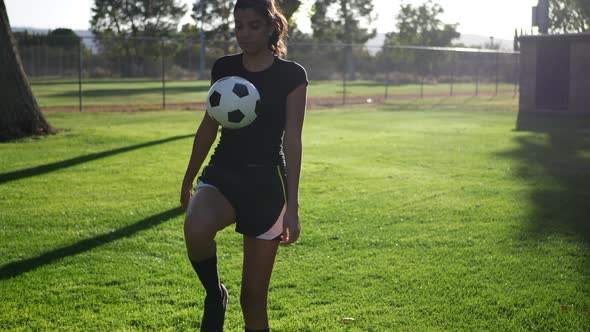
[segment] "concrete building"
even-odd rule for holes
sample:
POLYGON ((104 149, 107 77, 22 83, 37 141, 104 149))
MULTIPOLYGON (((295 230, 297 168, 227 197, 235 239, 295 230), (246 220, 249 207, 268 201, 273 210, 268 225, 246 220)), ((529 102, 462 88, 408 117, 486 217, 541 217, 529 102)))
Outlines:
POLYGON ((590 115, 590 32, 581 34, 524 36, 520 38, 520 90, 519 113, 544 113, 578 115, 590 115))

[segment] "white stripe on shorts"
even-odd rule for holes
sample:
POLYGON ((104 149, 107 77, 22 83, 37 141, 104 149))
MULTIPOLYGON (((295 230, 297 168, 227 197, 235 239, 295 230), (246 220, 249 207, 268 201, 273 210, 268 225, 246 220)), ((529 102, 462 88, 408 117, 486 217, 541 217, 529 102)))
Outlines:
POLYGON ((276 238, 282 234, 283 230, 283 221, 286 210, 286 205, 284 205, 282 210, 277 220, 273 226, 266 232, 256 237, 258 239, 268 240, 272 240, 276 238))
POLYGON ((214 186, 204 182, 200 180, 198 180, 197 185, 194 189, 195 192, 200 189, 202 188, 209 187, 216 189, 218 188, 214 186))
POLYGON ((279 178, 280 179, 285 203, 277 220, 271 228, 266 232, 256 237, 256 238, 266 240, 272 240, 276 238, 283 233, 283 221, 286 210, 286 205, 287 199, 286 192, 286 188, 285 184, 281 175, 280 167, 277 165, 277 170, 279 178))

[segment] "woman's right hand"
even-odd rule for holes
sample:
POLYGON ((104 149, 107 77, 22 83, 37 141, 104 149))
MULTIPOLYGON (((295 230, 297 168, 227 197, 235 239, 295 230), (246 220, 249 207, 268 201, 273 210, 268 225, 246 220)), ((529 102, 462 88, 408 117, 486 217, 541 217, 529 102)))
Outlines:
POLYGON ((180 197, 180 201, 182 208, 186 211, 188 207, 188 205, 192 196, 192 184, 189 185, 183 184, 181 190, 180 197))

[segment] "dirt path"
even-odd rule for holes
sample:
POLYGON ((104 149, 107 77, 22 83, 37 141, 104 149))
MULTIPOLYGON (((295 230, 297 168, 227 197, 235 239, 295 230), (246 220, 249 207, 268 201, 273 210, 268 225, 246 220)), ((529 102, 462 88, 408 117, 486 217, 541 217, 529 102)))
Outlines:
MULTIPOLYGON (((382 103, 385 99, 383 94, 378 95, 348 96, 344 100, 342 96, 326 97, 308 97, 308 107, 312 109, 314 108, 333 107, 343 105, 348 105, 372 103, 382 103)), ((125 112, 128 111, 151 110, 163 110, 163 104, 128 104, 126 105, 91 105, 83 106, 83 111, 125 112)), ((170 103, 165 105, 167 110, 185 110, 206 109, 206 103, 170 103)), ((79 106, 59 106, 57 107, 41 107, 42 112, 79 112, 79 106)), ((419 94, 406 94, 402 95, 392 95, 386 100, 412 100, 421 98, 419 94)), ((432 98, 451 97, 446 93, 431 94, 423 95, 422 98, 432 98)), ((464 97, 475 96, 470 92, 454 93, 453 97, 464 97)), ((497 95, 513 95, 515 91, 499 91, 497 95)), ((496 95, 492 92, 480 92, 478 96, 491 96, 496 95)))

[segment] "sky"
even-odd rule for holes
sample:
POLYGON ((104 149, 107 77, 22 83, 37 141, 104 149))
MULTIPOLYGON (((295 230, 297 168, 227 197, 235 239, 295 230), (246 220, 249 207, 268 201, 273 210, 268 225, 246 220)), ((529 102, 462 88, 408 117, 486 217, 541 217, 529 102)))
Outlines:
MULTIPOLYGON (((513 39, 515 29, 527 31, 531 31, 531 7, 537 4, 538 0, 434 0, 446 11, 441 17, 444 23, 459 23, 458 31, 462 34, 472 34, 492 37, 502 39, 513 39)), ((13 27, 28 27, 46 29, 53 29, 61 27, 76 30, 88 30, 94 0, 5 0, 10 22, 13 27)), ((401 3, 419 5, 426 0, 373 0, 374 6, 378 19, 371 24, 378 32, 383 33, 395 30, 395 18, 401 3)), ((297 22, 300 29, 306 32, 310 31, 309 21, 304 10, 298 16, 297 22)), ((190 9, 195 0, 179 0, 190 9)), ((188 13, 181 23, 192 21, 188 13)), ((304 0, 308 9, 313 1, 309 0, 304 0)))

